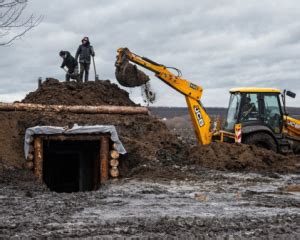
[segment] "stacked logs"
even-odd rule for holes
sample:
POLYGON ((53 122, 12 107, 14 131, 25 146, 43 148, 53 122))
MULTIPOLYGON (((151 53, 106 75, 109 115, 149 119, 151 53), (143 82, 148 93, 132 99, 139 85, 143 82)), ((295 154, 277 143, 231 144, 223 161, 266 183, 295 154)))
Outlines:
POLYGON ((34 166, 34 148, 33 143, 34 145, 34 140, 32 136, 29 140, 29 152, 27 156, 26 160, 24 164, 24 167, 29 170, 32 170, 34 166))
POLYGON ((43 143, 41 138, 39 137, 34 137, 36 138, 30 137, 29 142, 29 152, 26 158, 26 160, 24 164, 24 167, 29 170, 33 170, 35 172, 34 173, 40 182, 42 180, 43 170, 43 143))
POLYGON ((119 156, 120 156, 117 150, 116 149, 116 144, 113 144, 113 150, 110 151, 110 156, 111 158, 109 162, 110 164, 110 173, 111 177, 116 178, 119 176, 119 168, 118 170, 119 162, 119 156))

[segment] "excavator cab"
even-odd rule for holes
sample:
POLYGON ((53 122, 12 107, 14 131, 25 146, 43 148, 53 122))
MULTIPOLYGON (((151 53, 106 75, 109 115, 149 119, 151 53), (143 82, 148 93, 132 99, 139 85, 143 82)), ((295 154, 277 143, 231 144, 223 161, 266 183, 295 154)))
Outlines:
POLYGON ((241 142, 254 145, 286 154, 300 152, 300 121, 289 116, 286 112, 285 104, 286 102, 286 95, 293 98, 297 95, 286 90, 282 93, 279 89, 263 88, 236 88, 230 90, 231 95, 226 120, 221 133, 225 142, 235 142, 237 134, 236 130, 238 125, 241 126, 241 142))
POLYGON ((280 97, 281 91, 276 89, 256 88, 241 88, 237 89, 231 89, 230 91, 231 95, 228 109, 226 121, 223 129, 230 132, 234 131, 235 124, 242 124, 244 132, 258 131, 263 129, 274 134, 281 134, 283 127, 283 110, 281 106, 280 97))

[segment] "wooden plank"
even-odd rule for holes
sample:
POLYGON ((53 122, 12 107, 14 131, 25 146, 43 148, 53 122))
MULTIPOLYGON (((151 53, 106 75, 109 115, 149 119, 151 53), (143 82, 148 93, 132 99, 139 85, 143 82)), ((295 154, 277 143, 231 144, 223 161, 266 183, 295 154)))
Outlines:
POLYGON ((96 133, 92 134, 59 134, 37 135, 40 137, 44 140, 57 141, 95 141, 99 141, 100 137, 102 136, 106 136, 110 137, 110 135, 106 133, 96 133))
POLYGON ((101 184, 106 182, 108 180, 109 176, 109 138, 105 136, 104 135, 101 139, 100 144, 100 181, 101 184))
POLYGON ((34 173, 38 180, 38 181, 42 181, 43 179, 43 142, 41 138, 39 137, 35 137, 34 142, 34 173))

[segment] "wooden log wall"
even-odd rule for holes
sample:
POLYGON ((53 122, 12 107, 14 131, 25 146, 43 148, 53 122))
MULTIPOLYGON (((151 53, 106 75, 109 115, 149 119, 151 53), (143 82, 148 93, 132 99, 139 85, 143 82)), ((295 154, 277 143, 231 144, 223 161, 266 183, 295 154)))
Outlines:
MULTIPOLYGON (((119 162, 119 154, 114 148, 116 148, 116 144, 111 144, 110 137, 109 135, 105 135, 99 137, 93 136, 93 140, 95 137, 99 139, 100 149, 99 156, 99 160, 97 165, 99 170, 99 178, 94 180, 95 186, 94 191, 98 188, 100 184, 102 184, 108 181, 109 177, 116 178, 119 176, 119 168, 118 170, 119 162)), ((24 165, 28 170, 33 170, 35 175, 39 181, 43 181, 43 139, 48 137, 39 135, 33 137, 30 146, 30 150, 24 165)), ((61 136, 49 136, 50 139, 62 140, 63 142, 69 138, 66 135, 65 138, 61 139, 61 136)), ((71 138, 73 141, 75 136, 71 136, 71 138)))

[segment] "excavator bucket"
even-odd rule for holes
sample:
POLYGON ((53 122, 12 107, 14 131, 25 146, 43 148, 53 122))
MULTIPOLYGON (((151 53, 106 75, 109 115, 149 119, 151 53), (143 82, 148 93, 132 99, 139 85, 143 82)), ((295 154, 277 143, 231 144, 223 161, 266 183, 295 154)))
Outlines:
POLYGON ((150 78, 143 72, 141 70, 137 69, 136 65, 134 65, 128 62, 124 63, 123 63, 121 67, 116 67, 115 75, 117 80, 122 86, 129 87, 141 87, 142 96, 144 100, 144 102, 153 103, 155 100, 155 94, 152 90, 149 82, 150 78))
POLYGON ((131 64, 127 58, 126 57, 125 53, 123 52, 117 56, 117 59, 115 65, 116 66, 115 75, 117 80, 122 86, 129 87, 141 87, 142 92, 142 96, 145 102, 149 103, 153 103, 155 100, 155 94, 152 90, 150 84, 150 79, 148 75, 147 75, 142 71, 138 69, 136 65, 131 64))
POLYGON ((116 68, 116 70, 115 74, 116 78, 121 85, 127 87, 135 87, 140 86, 144 84, 150 80, 148 76, 143 72, 141 70, 137 69, 136 65, 134 65, 130 63, 124 63, 120 68, 116 68))
POLYGON ((127 59, 123 58, 124 59, 118 59, 115 65, 116 65, 116 69, 115 74, 117 80, 122 86, 129 87, 134 87, 141 86, 147 83, 150 79, 145 73, 138 69, 136 65, 131 64, 127 59))

